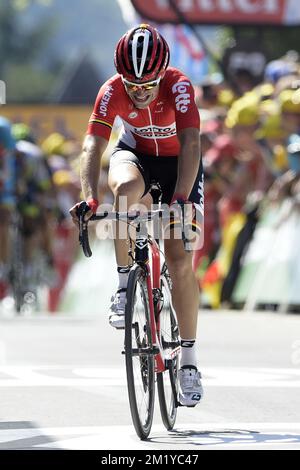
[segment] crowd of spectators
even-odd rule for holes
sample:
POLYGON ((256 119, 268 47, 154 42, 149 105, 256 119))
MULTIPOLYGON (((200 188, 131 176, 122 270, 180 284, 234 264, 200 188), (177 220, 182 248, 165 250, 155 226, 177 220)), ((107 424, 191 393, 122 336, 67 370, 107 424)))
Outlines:
POLYGON ((12 297, 16 276, 21 276, 20 272, 14 273, 15 254, 18 253, 18 270, 22 271, 21 286, 25 307, 26 299, 31 303, 37 304, 37 288, 42 285, 47 287, 48 293, 44 308, 50 311, 57 311, 68 273, 75 258, 77 249, 77 236, 69 218, 69 208, 80 198, 80 181, 76 167, 81 145, 77 141, 66 140, 64 136, 55 132, 42 142, 38 143, 31 129, 24 123, 11 123, 0 115, 0 233, 1 237, 0 252, 0 301, 12 297))
POLYGON ((298 54, 291 52, 282 57, 267 64, 262 82, 258 84, 248 70, 238 70, 234 80, 227 82, 213 75, 195 87, 196 99, 202 121, 201 134, 202 148, 205 176, 205 237, 204 248, 197 253, 194 259, 194 266, 207 304, 214 309, 222 305, 232 305, 232 294, 241 269, 243 256, 252 238, 263 212, 272 206, 280 204, 284 198, 292 198, 295 209, 299 203, 300 147, 300 67, 298 54))

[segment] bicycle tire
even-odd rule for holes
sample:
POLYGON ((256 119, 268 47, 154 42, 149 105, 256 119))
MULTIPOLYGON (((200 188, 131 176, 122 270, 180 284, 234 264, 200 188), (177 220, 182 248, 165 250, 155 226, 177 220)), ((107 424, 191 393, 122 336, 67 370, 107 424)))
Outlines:
MULTIPOLYGON (((166 371, 157 374, 157 385, 160 409, 162 419, 163 423, 167 430, 172 430, 175 424, 177 413, 178 379, 178 365, 179 359, 177 354, 174 358, 168 359, 168 367, 166 371)), ((166 356, 169 351, 180 345, 179 336, 179 332, 176 314, 172 306, 171 297, 171 283, 170 278, 165 263, 161 272, 161 298, 160 302, 162 303, 160 311, 160 342, 166 356)))
POLYGON ((128 394, 132 419, 137 434, 142 441, 150 435, 153 418, 155 391, 155 377, 153 347, 150 323, 150 315, 145 270, 139 265, 135 265, 131 270, 129 274, 127 289, 127 296, 125 314, 125 356, 128 394), (140 352, 143 348, 143 354, 140 352))
POLYGON ((13 224, 11 236, 12 236, 13 244, 11 264, 10 276, 10 283, 12 294, 14 301, 14 305, 16 313, 20 314, 24 301, 23 284, 24 276, 22 258, 23 260, 22 239, 20 228, 20 223, 19 219, 16 219, 13 224))

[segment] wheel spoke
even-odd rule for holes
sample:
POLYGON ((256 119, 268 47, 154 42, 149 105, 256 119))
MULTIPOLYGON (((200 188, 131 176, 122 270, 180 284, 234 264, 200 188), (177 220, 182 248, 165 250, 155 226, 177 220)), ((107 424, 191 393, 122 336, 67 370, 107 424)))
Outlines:
POLYGON ((135 428, 140 438, 145 439, 149 434, 152 422, 154 403, 154 358, 152 352, 152 344, 150 326, 149 310, 147 299, 147 290, 145 280, 144 272, 141 267, 136 266, 135 270, 130 273, 127 290, 126 324, 125 325, 125 350, 128 390, 131 412, 135 428))
POLYGON ((176 347, 179 351, 179 333, 176 315, 172 305, 171 294, 171 288, 166 267, 161 276, 161 293, 160 316, 160 338, 161 344, 164 350, 165 359, 171 367, 164 372, 158 375, 157 383, 159 395, 160 408, 163 422, 167 429, 172 429, 175 423, 177 411, 176 404, 177 406, 178 357, 178 351, 176 354, 176 347), (176 398, 174 395, 172 387, 172 382, 174 388, 176 391, 176 398))

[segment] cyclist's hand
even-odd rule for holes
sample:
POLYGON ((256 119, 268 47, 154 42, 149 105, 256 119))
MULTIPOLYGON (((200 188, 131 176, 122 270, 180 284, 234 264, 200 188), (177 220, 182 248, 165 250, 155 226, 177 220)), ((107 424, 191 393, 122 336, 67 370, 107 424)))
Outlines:
POLYGON ((190 201, 182 195, 175 193, 172 199, 170 207, 171 211, 174 215, 175 219, 174 221, 176 222, 180 221, 182 233, 181 234, 185 252, 191 252, 193 249, 191 244, 195 239, 192 229, 193 218, 194 219, 196 215, 196 209, 194 203, 190 201))
POLYGON ((97 208, 99 204, 97 199, 91 198, 86 201, 82 201, 75 204, 69 211, 71 216, 74 223, 74 224, 78 226, 79 222, 79 217, 80 213, 84 213, 84 220, 86 221, 90 219, 92 215, 96 213, 97 208))
POLYGON ((170 207, 174 214, 181 218, 181 215, 183 215, 183 210, 184 212, 185 219, 193 218, 195 215, 195 208, 193 202, 189 201, 186 197, 181 194, 175 193, 171 201, 170 207))

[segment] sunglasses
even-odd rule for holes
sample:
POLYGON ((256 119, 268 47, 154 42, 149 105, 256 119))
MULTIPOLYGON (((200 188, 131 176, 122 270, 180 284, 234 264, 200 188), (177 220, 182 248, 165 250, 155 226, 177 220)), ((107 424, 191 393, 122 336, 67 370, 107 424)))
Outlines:
POLYGON ((132 91, 135 92, 139 90, 139 89, 143 89, 147 91, 151 90, 157 86, 160 82, 161 81, 161 77, 156 80, 140 84, 134 83, 135 82, 131 82, 122 77, 122 80, 124 85, 128 91, 132 91))

